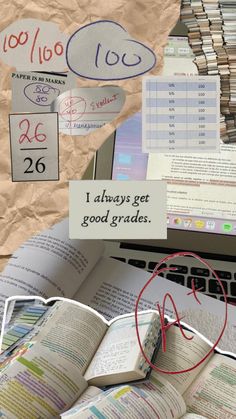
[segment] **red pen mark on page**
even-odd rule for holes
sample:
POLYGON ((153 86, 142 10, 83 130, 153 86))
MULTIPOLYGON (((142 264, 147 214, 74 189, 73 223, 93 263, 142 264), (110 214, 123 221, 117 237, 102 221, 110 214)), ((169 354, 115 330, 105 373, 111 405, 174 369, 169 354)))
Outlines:
POLYGON ((200 299, 199 301, 197 294, 195 294, 203 289, 203 287, 199 288, 196 289, 195 287, 194 278, 192 278, 191 283, 191 285, 192 291, 191 291, 187 294, 188 296, 193 294, 194 297, 199 304, 201 304, 200 299))
POLYGON ((157 308, 159 313, 161 324, 162 342, 162 346, 164 353, 166 350, 166 332, 169 328, 175 324, 178 324, 180 331, 184 338, 188 340, 192 340, 194 336, 188 337, 184 332, 184 330, 180 322, 183 318, 184 317, 180 318, 178 312, 176 305, 173 298, 170 293, 168 293, 164 295, 162 310, 159 303, 157 304, 157 308), (166 324, 165 323, 165 314, 164 316, 165 310, 165 304, 168 297, 170 300, 174 310, 177 319, 170 323, 166 324))
MULTIPOLYGON (((30 29, 29 31, 22 31, 14 33, 8 33, 4 36, 3 41, 2 51, 6 54, 13 49, 21 48, 22 50, 22 54, 26 54, 25 59, 29 60, 29 64, 35 64, 42 65, 46 62, 52 61, 55 56, 59 57, 64 54, 64 47, 62 41, 54 41, 50 47, 46 44, 44 40, 40 39, 40 35, 44 33, 44 30, 38 26, 34 30, 30 29), (27 47, 27 49, 22 49, 23 46, 27 47)), ((22 26, 27 25, 25 22, 22 26)))
POLYGON ((70 122, 78 120, 83 116, 86 110, 86 106, 87 106, 85 99, 81 97, 75 96, 65 97, 60 103, 59 108, 59 114, 65 121, 70 122))
MULTIPOLYGON (((136 332, 139 346, 142 354, 145 360, 149 365, 155 371, 173 375, 178 374, 189 372, 193 370, 203 363, 210 355, 214 350, 220 341, 225 331, 227 325, 228 315, 228 310, 227 297, 225 290, 221 281, 216 272, 212 268, 206 261, 196 254, 192 252, 177 252, 162 259, 159 263, 155 268, 151 277, 144 286, 141 290, 136 301, 135 308, 135 320, 136 332), (138 306, 143 294, 146 289, 151 283, 155 278, 160 281, 162 279, 157 277, 160 273, 169 270, 179 270, 176 267, 159 269, 160 265, 169 261, 170 259, 184 256, 191 256, 197 259, 207 267, 211 271, 213 275, 217 280, 220 285, 224 297, 225 307, 225 316, 222 328, 219 333, 219 335, 212 347, 204 357, 200 361, 190 368, 184 370, 176 371, 169 371, 161 369, 154 365, 146 355, 143 348, 139 333, 138 320, 138 306)), ((182 326, 180 322, 183 319, 179 317, 178 311, 173 297, 170 293, 166 293, 163 300, 162 309, 160 305, 161 304, 157 304, 158 312, 159 310, 160 317, 162 340, 162 344, 163 352, 167 351, 166 350, 166 331, 175 324, 178 324, 180 331, 185 338, 189 340, 189 337, 186 337, 182 326), (165 304, 167 298, 169 298, 176 316, 176 320, 175 320, 169 324, 165 325, 165 304)), ((200 303, 198 298, 196 298, 196 291, 200 291, 195 289, 194 283, 192 280, 192 292, 188 293, 187 295, 193 294, 198 304, 200 303)))
POLYGON ((155 414, 155 418, 157 419, 161 419, 161 418, 156 410, 152 404, 148 401, 146 397, 143 397, 139 392, 138 396, 132 389, 131 392, 135 398, 139 399, 141 398, 144 403, 146 403, 153 412, 155 414))
POLYGON ((35 47, 37 39, 39 34, 40 28, 37 28, 37 29, 35 33, 31 49, 30 54, 30 59, 31 63, 33 63, 33 59, 35 47))
POLYGON ((21 144, 25 141, 31 143, 35 140, 38 142, 42 142, 46 141, 47 138, 45 134, 41 133, 38 133, 38 130, 40 126, 44 126, 43 125, 42 123, 39 123, 35 126, 34 135, 30 137, 29 134, 29 133, 31 129, 30 121, 26 118, 22 120, 21 120, 19 124, 19 128, 22 130, 24 129, 25 132, 20 135, 19 140, 19 144, 21 144))
POLYGON ((5 35, 4 39, 3 48, 3 52, 7 53, 8 49, 14 49, 20 45, 21 46, 25 45, 28 41, 29 37, 29 32, 27 31, 21 31, 18 36, 13 34, 7 35, 5 35), (22 41, 22 36, 24 36, 23 40, 22 41))

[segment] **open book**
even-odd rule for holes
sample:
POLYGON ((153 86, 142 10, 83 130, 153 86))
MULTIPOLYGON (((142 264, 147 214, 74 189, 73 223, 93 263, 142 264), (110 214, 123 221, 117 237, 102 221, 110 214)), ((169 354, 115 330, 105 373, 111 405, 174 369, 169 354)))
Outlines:
MULTIPOLYGON (((143 418, 180 419, 198 419, 202 418, 215 419, 236 419, 236 359, 214 353, 204 363, 190 372, 178 374, 165 374, 153 370, 149 381, 140 384, 120 386, 112 390, 101 394, 92 389, 85 395, 81 397, 73 407, 62 415, 62 419, 88 419, 100 417, 106 419, 111 417, 136 419, 143 418)), ((167 332, 167 343, 166 352, 159 351, 155 364, 158 368, 168 371, 186 370, 197 364, 210 350, 210 345, 198 336, 190 332, 184 332, 189 336, 195 336, 192 340, 186 341, 177 327, 173 326, 167 332)))
MULTIPOLYGON (((100 314, 85 306, 67 301, 58 301, 48 311, 45 317, 28 344, 33 345, 26 352, 17 356, 1 371, 0 380, 0 415, 10 418, 19 417, 15 412, 21 412, 21 418, 48 418, 56 416, 71 406, 89 385, 95 385, 100 387, 114 385, 121 383, 145 379, 150 369, 141 352, 137 340, 134 314, 118 317, 108 323, 100 314)), ((158 314, 153 311, 138 313, 140 339, 146 355, 151 360, 160 342, 160 323, 158 314)))
MULTIPOLYGON (((97 240, 69 240, 68 218, 38 235, 33 237, 23 244, 13 255, 0 276, 0 323, 3 314, 5 299, 11 296, 19 295, 40 296, 44 298, 57 297, 64 297, 73 299, 93 308, 103 315, 107 319, 111 319, 116 316, 134 311, 137 297, 143 287, 150 278, 151 274, 145 271, 111 258, 104 257, 104 242, 97 240)), ((188 295, 189 289, 162 278, 156 278, 146 290, 144 295, 139 304, 139 310, 156 309, 157 302, 162 303, 164 296, 167 292, 171 293, 181 316, 183 310, 187 311, 184 321, 207 337, 210 341, 214 342, 218 336, 225 310, 224 303, 199 293, 202 305, 198 304, 195 299, 188 295), (208 318, 207 322, 199 321, 199 318, 208 318), (210 326, 214 322, 215 328, 210 326)), ((234 306, 228 306, 228 323, 226 332, 219 344, 221 349, 236 352, 236 323, 235 310, 234 306)), ((165 314, 175 319, 175 313, 172 306, 166 305, 165 314)))

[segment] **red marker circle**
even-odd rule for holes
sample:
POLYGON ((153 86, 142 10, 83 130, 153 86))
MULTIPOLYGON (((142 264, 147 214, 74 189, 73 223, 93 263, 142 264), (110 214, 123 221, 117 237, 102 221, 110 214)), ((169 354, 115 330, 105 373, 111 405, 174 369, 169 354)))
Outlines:
POLYGON ((150 279, 147 282, 141 290, 136 301, 135 306, 135 321, 136 333, 138 341, 139 346, 142 354, 145 360, 153 370, 167 374, 171 375, 184 373, 189 372, 193 370, 202 364, 210 355, 215 349, 222 337, 225 331, 227 325, 228 315, 228 310, 227 297, 222 283, 220 279, 216 273, 207 262, 203 260, 200 256, 192 252, 177 252, 164 258, 157 264, 150 279), (220 285, 224 297, 225 307, 225 317, 223 325, 219 335, 215 343, 205 356, 194 366, 185 370, 175 371, 169 371, 161 369, 155 366, 147 357, 142 346, 139 332, 138 321, 138 306, 143 294, 146 289, 158 274, 168 269, 169 268, 160 269, 158 272, 158 268, 161 264, 166 262, 173 258, 179 257, 180 256, 191 256, 197 259, 206 266, 217 280, 220 285))
POLYGON ((62 118, 63 119, 68 122, 72 122, 80 119, 84 114, 86 110, 86 102, 84 98, 75 96, 69 96, 61 100, 59 107, 59 113, 62 118))

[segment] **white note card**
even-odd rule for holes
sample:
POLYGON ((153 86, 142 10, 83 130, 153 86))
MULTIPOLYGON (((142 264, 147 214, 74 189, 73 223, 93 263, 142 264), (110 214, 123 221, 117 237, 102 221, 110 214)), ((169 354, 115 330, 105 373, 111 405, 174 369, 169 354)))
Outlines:
POLYGON ((66 68, 65 53, 68 36, 60 30, 59 26, 53 22, 29 18, 16 20, 3 30, 0 33, 0 60, 12 67, 16 67, 17 71, 54 71, 58 72, 62 71, 66 68))
POLYGON ((71 35, 68 41, 66 49, 66 59, 69 69, 78 76, 96 80, 121 80, 139 76, 151 70, 156 64, 156 58, 155 54, 150 48, 143 44, 138 40, 133 39, 126 30, 118 22, 106 20, 101 20, 84 25, 71 35))
POLYGON ((68 135, 85 135, 101 127, 116 118, 120 112, 125 102, 125 93, 123 89, 117 86, 100 86, 102 87, 90 88, 76 88, 65 92, 56 98, 51 107, 52 111, 58 112, 59 118, 59 131, 68 135))
POLYGON ((51 73, 46 74, 33 72, 14 72, 12 75, 12 113, 23 112, 28 112, 32 113, 43 112, 47 113, 50 112, 52 103, 59 95, 65 91, 75 87, 75 79, 65 74, 60 75, 51 73))
POLYGON ((12 170, 12 181, 50 181, 59 179, 59 154, 58 131, 58 117, 57 113, 33 113, 31 114, 13 114, 9 115, 10 133, 11 156, 12 170))
POLYGON ((159 152, 183 152, 219 152, 220 146, 220 80, 218 76, 154 76, 143 78, 142 117, 142 149, 144 153, 159 152))
POLYGON ((70 181, 69 186, 69 239, 131 239, 167 239, 166 209, 166 183, 163 181, 103 181, 95 180, 89 181, 82 180, 78 181, 70 181))

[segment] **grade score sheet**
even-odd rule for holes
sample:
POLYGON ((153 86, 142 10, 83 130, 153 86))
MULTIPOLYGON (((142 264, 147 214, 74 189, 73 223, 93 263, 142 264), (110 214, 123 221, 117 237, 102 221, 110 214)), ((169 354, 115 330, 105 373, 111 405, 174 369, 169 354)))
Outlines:
POLYGON ((143 77, 142 131, 142 146, 143 152, 219 152, 220 140, 220 82, 218 76, 159 76, 153 77, 143 77))

